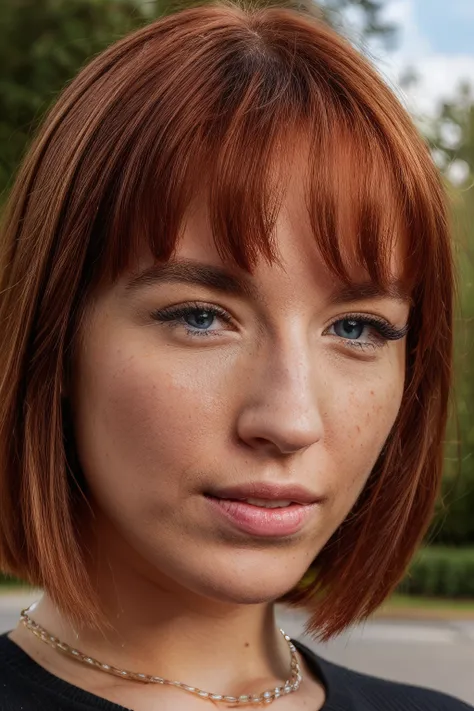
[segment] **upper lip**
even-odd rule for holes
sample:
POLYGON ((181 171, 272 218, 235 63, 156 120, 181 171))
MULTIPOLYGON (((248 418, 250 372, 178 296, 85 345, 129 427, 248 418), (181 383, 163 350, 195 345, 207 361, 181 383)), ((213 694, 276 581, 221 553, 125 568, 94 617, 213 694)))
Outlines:
POLYGON ((217 498, 234 499, 246 499, 250 498, 267 500, 290 501, 301 504, 311 504, 319 501, 323 498, 301 485, 284 485, 261 482, 254 482, 235 486, 219 488, 209 492, 209 495, 217 498))

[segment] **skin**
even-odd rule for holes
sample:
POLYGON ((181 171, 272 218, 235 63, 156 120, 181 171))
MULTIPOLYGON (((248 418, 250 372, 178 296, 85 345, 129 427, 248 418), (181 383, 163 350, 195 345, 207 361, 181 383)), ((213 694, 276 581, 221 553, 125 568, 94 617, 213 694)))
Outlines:
MULTIPOLYGON (((372 344, 362 349, 335 332, 333 324, 351 313, 377 315, 399 329, 407 324, 409 305, 390 296, 334 305, 330 299, 335 282, 321 261, 306 215, 300 176, 294 174, 279 216, 276 237, 281 264, 259 262, 252 276, 230 267, 234 274, 246 278, 256 292, 251 296, 224 293, 192 283, 152 283, 130 289, 131 271, 94 296, 78 349, 71 397, 74 415, 78 450, 88 484, 93 520, 83 534, 89 536, 92 566, 100 597, 116 630, 104 636, 87 629, 73 630, 45 594, 32 616, 54 634, 92 656, 120 667, 176 679, 217 693, 236 694, 261 691, 288 677, 289 653, 275 626, 274 601, 293 587, 356 502, 396 418, 404 387, 405 339, 382 341, 369 326, 357 340, 372 344), (282 538, 257 538, 244 534, 212 514, 203 490, 253 481, 303 484, 323 499, 300 533, 282 538), (183 323, 157 323, 153 312, 188 302, 216 305, 230 314, 232 322, 208 319, 211 336, 189 335, 183 323)), ((87 690, 138 711, 204 708, 205 702, 170 687, 142 686, 85 669, 48 648, 20 626, 10 636, 49 671, 87 690)), ((175 259, 222 267, 203 206, 190 211, 175 259)), ((325 691, 303 664, 304 681, 298 693, 277 701, 280 711, 322 708, 325 691)), ((148 268, 153 261, 145 252, 133 272, 148 268)), ((397 275, 399 255, 395 252, 392 272, 397 275)), ((353 279, 365 278, 359 270, 353 279)))

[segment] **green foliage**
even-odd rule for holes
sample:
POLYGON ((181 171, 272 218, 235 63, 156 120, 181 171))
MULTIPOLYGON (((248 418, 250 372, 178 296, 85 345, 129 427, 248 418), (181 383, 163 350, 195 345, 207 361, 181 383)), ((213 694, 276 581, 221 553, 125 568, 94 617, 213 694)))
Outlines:
POLYGON ((147 19, 139 5, 131 0, 2 0, 0 21, 0 192, 8 186, 38 121, 63 87, 88 60, 114 41, 141 24, 147 19))
POLYGON ((13 578, 5 574, 0 572, 0 586, 9 587, 25 587, 25 583, 15 578, 13 578))
MULTIPOLYGON (((474 328, 474 189, 471 185, 472 177, 468 176, 467 181, 453 193, 453 217, 458 273, 458 301, 455 328, 454 406, 448 431, 443 486, 436 517, 427 540, 432 543, 458 546, 474 544, 474 328)), ((462 134, 460 146, 464 149, 463 155, 467 156, 469 150, 474 150, 474 143, 471 148, 467 145, 471 139, 469 135, 462 134)))
POLYGON ((461 464, 461 470, 459 474, 446 473, 444 477, 442 499, 439 504, 437 513, 428 540, 436 544, 459 546, 472 545, 474 541, 474 473, 471 461, 469 466, 461 464))
POLYGON ((421 595, 429 597, 470 598, 474 598, 474 547, 470 547, 461 549, 444 547, 431 547, 420 550, 415 558, 405 579, 399 587, 399 592, 412 595, 421 595))
MULTIPOLYGON (((431 142, 438 149, 441 167, 447 170, 454 161, 462 161, 467 167, 471 177, 474 173, 474 92, 469 83, 462 83, 453 101, 443 103, 436 120, 433 125, 433 131, 431 137, 431 142)), ((470 177, 466 174, 466 180, 470 177)))
POLYGON ((453 101, 443 103, 431 123, 425 126, 427 138, 433 149, 436 160, 448 179, 456 183, 451 186, 452 210, 458 278, 458 298, 455 327, 455 400, 448 430, 443 487, 435 520, 427 538, 427 543, 461 546, 474 544, 474 333, 473 325, 474 321, 474 91, 468 84, 462 84, 453 101))

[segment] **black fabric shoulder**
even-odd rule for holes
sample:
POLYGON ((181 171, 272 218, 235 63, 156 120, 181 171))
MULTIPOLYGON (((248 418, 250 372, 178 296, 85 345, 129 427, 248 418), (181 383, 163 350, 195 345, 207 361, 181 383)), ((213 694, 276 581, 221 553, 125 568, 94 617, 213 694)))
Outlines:
MULTIPOLYGON (((467 711, 474 708, 460 701, 435 691, 387 681, 355 672, 322 659, 298 641, 293 642, 304 657, 308 665, 325 686, 327 699, 321 711, 467 711)), ((41 667, 5 634, 0 636, 0 711, 130 711, 123 707, 87 692, 53 675, 41 667)))
POLYGON ((10 633, 0 634, 0 711, 132 711, 121 706, 83 690, 53 675, 38 664, 7 636, 10 633))
POLYGON ((295 645, 307 660, 311 662, 314 669, 326 688, 327 697, 326 702, 321 711, 472 711, 474 707, 447 694, 422 687, 390 681, 351 670, 328 661, 315 654, 307 647, 296 640, 295 645))

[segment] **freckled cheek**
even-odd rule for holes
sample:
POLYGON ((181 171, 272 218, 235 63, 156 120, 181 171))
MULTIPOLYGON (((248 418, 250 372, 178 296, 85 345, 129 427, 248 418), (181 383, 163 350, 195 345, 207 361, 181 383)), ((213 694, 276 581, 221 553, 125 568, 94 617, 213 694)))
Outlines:
POLYGON ((372 387, 360 388, 352 388, 344 397, 345 408, 342 407, 342 401, 337 409, 339 414, 332 418, 333 425, 327 431, 327 443, 333 454, 334 470, 336 479, 333 483, 341 495, 342 491, 350 498, 355 498, 363 487, 379 455, 397 417, 402 395, 402 384, 396 381, 382 380, 372 387), (342 472, 347 474, 341 477, 342 472))
POLYGON ((221 438, 226 426, 225 411, 229 420, 232 397, 229 391, 231 381, 226 367, 218 363, 206 368, 172 355, 164 355, 162 351, 156 355, 102 356, 101 361, 95 363, 93 382, 82 389, 90 394, 86 402, 85 418, 89 413, 103 435, 96 438, 102 451, 108 450, 108 457, 116 462, 118 467, 131 469, 145 477, 155 477, 158 470, 161 478, 173 468, 183 470, 188 466, 194 466, 209 453, 214 441, 221 438))
POLYGON ((400 406, 402 394, 401 388, 389 387, 390 388, 371 389, 368 396, 365 400, 364 405, 360 408, 365 407, 363 427, 367 432, 380 433, 380 438, 385 439, 397 415, 400 406))

